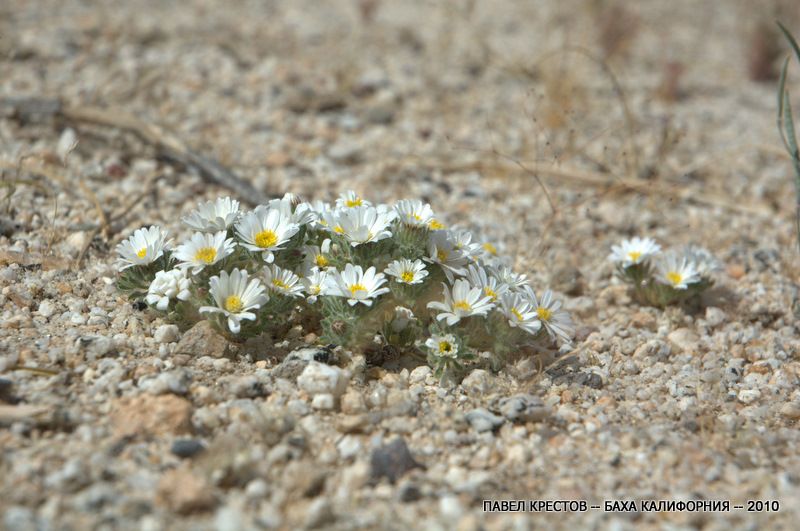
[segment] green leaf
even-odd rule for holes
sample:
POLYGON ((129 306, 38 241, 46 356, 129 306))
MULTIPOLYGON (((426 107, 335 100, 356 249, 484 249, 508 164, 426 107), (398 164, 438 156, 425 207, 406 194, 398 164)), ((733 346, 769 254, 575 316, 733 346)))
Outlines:
POLYGON ((797 42, 789 31, 784 25, 777 21, 777 24, 789 42, 794 52, 798 62, 800 62, 800 47, 797 42))
POLYGON ((786 77, 788 71, 788 67, 791 57, 787 56, 783 64, 779 81, 779 85, 777 97, 778 101, 777 124, 781 138, 788 152, 792 152, 786 136, 785 131, 784 118, 785 102, 788 98, 788 94, 785 88, 786 77))

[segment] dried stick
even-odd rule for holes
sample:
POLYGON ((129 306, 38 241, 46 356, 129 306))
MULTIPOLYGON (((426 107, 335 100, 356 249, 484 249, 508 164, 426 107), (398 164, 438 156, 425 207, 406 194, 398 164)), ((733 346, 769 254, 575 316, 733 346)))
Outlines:
MULTIPOLYGON (((690 201, 709 206, 718 207, 735 212, 763 217, 772 217, 776 214, 773 209, 765 205, 751 205, 715 195, 706 194, 673 184, 616 177, 611 174, 599 173, 566 166, 536 163, 532 165, 527 165, 522 172, 530 175, 534 173, 551 180, 555 179, 561 184, 587 186, 598 188, 612 188, 640 193, 644 195, 653 195, 690 201)), ((518 164, 506 160, 469 162, 465 163, 450 163, 446 161, 409 157, 401 161, 387 161, 388 166, 407 164, 411 160, 422 166, 438 169, 445 173, 476 171, 485 172, 501 172, 508 174, 522 171, 518 164)), ((489 155, 494 154, 488 150, 489 155)))
POLYGON ((203 179, 227 189, 238 195, 242 201, 253 205, 266 202, 269 198, 248 182, 241 179, 214 159, 204 157, 191 150, 174 135, 155 125, 145 122, 130 114, 118 110, 93 107, 69 106, 57 100, 30 98, 0 98, 0 111, 10 109, 12 115, 25 119, 48 117, 56 117, 73 124, 93 124, 117 129, 131 133, 156 149, 162 157, 187 167, 196 169, 203 179))

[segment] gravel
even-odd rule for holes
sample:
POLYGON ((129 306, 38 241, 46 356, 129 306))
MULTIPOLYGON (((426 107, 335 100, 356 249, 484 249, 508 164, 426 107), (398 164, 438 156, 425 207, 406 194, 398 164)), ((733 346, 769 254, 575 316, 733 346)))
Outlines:
POLYGON ((161 224, 177 242, 189 234, 179 221, 198 202, 230 193, 114 128, 65 124, 0 108, 0 157, 4 178, 0 222, 0 527, 11 529, 504 529, 551 528, 789 529, 798 519, 796 470, 800 469, 800 335, 791 171, 774 131, 774 83, 750 82, 740 58, 756 8, 739 2, 721 9, 688 0, 637 3, 633 10, 638 28, 618 50, 602 49, 606 7, 562 2, 472 2, 457 11, 431 2, 310 2, 176 3, 151 0, 108 7, 74 0, 12 0, 0 6, 0 98, 57 97, 70 107, 121 108, 229 168, 271 197, 288 192, 328 201, 350 187, 376 202, 422 197, 450 224, 466 227, 496 246, 538 290, 551 286, 576 318, 579 330, 570 348, 515 351, 502 371, 471 369, 462 381, 439 378, 417 359, 369 356, 320 342, 317 330, 295 328, 280 336, 234 342, 204 321, 186 330, 116 291, 113 248, 140 225, 161 224), (605 259, 611 244, 630 236, 654 236, 662 245, 702 244, 724 263, 713 287, 696 303, 663 309, 639 306, 605 259), (483 513, 482 500, 645 499, 780 500, 781 511, 770 513, 483 513), (578 53, 551 53, 565 42, 606 57, 634 121, 629 125, 606 70, 578 53), (683 69, 677 100, 662 96, 672 62, 683 69))

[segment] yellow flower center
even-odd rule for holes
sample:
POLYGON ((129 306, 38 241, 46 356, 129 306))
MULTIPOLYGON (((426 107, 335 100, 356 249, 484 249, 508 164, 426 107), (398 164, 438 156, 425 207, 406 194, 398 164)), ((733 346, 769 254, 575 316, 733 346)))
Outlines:
POLYGON ((278 241, 278 237, 276 233, 270 229, 266 229, 259 232, 255 235, 254 240, 257 246, 261 248, 268 248, 272 247, 276 245, 278 241))
POLYGON ((334 227, 333 231, 338 234, 344 234, 345 231, 344 230, 342 227, 337 225, 338 226, 334 227))
POLYGON ((522 314, 516 308, 512 308, 511 311, 511 312, 517 320, 522 321, 524 321, 524 318, 522 314))
POLYGON ((362 291, 366 292, 368 290, 367 289, 363 284, 357 283, 350 286, 349 287, 349 292, 350 290, 352 296, 355 297, 357 293, 362 291))
POLYGON ((437 258, 439 262, 446 262, 448 255, 447 251, 446 251, 442 249, 438 249, 437 252, 437 258))
POLYGON ((483 249, 493 256, 497 256, 497 248, 492 244, 488 242, 483 244, 483 249))
POLYGON ((681 283, 683 281, 683 277, 680 273, 676 272, 667 272, 666 277, 673 285, 677 285, 681 283))
POLYGON ((360 197, 357 196, 353 199, 348 199, 345 203, 347 207, 351 208, 359 206, 360 206, 364 203, 360 197))
POLYGON ((489 297, 493 300, 497 300, 497 294, 491 287, 487 286, 485 287, 484 288, 484 294, 489 297))
POLYGON ((432 230, 441 230, 445 228, 445 225, 440 222, 434 219, 429 222, 429 228, 432 230))
POLYGON ((440 341, 438 347, 439 353, 442 354, 448 354, 452 352, 453 348, 452 344, 450 342, 446 341, 440 341))
POLYGON ((411 283, 414 279, 414 273, 411 271, 403 271, 401 274, 401 280, 406 283, 411 283))
POLYGON ((284 290, 288 290, 289 288, 288 284, 287 284, 283 281, 280 279, 275 278, 271 280, 272 285, 276 287, 284 290))
POLYGON ((240 297, 236 295, 230 295, 225 299, 224 306, 225 310, 232 313, 236 313, 240 312, 243 308, 243 304, 240 297))
POLYGON ((420 221, 422 220, 421 216, 418 215, 420 214, 414 213, 413 213, 411 217, 416 221, 420 221))
POLYGON ((633 262, 634 262, 638 261, 642 254, 641 252, 637 251, 632 251, 628 253, 628 258, 633 262))
POLYGON ((469 311, 473 310, 472 309, 471 305, 467 302, 462 300, 463 301, 458 301, 454 303, 453 308, 457 310, 469 311))
POLYGON ((540 307, 536 309, 539 319, 545 321, 549 321, 552 315, 552 312, 548 309, 544 307, 540 307))
POLYGON ((202 247, 197 250, 195 254, 195 261, 199 262, 203 262, 207 264, 213 263, 217 256, 217 250, 212 247, 202 247))
POLYGON ((322 254, 318 254, 315 258, 315 263, 318 267, 323 268, 328 266, 329 262, 327 258, 323 255, 322 254))
POLYGON ((145 258, 147 254, 147 249, 148 248, 144 247, 140 249, 136 254, 138 258, 145 258))
POLYGON ((318 295, 321 291, 321 287, 317 285, 315 286, 310 286, 309 288, 309 292, 313 295, 318 295))

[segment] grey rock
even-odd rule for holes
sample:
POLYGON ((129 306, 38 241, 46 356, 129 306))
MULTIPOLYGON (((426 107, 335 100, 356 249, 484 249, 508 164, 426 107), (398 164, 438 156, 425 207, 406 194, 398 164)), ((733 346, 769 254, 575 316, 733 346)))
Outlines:
POLYGON ((254 375, 248 375, 244 376, 231 378, 228 382, 228 387, 232 394, 239 398, 254 398, 266 396, 270 394, 270 390, 267 382, 254 375))
POLYGON ((334 161, 338 163, 351 165, 359 163, 363 158, 363 150, 360 145, 353 141, 340 140, 329 148, 328 153, 329 157, 334 161))
POLYGON ((192 376, 190 371, 186 369, 178 369, 158 374, 154 377, 141 380, 138 385, 139 388, 155 395, 170 393, 179 395, 183 395, 187 393, 192 380, 192 376))
POLYGON ((430 367, 426 365, 420 365, 412 370, 409 376, 409 383, 411 384, 424 383, 428 377, 433 373, 430 367))
POLYGON ((370 474, 372 483, 378 483, 382 478, 386 478, 393 484, 400 478, 412 469, 424 467, 415 460, 409 450, 404 439, 398 437, 388 444, 375 449, 371 454, 370 463, 371 470, 370 474))
POLYGON ((26 507, 18 506, 13 506, 6 509, 3 516, 3 523, 6 529, 18 531, 36 531, 38 528, 34 511, 26 507))
POLYGON ((297 383, 300 388, 311 395, 326 394, 330 394, 337 398, 343 394, 347 386, 350 377, 350 373, 334 366, 330 366, 314 361, 308 364, 297 379, 297 383))
POLYGON ((359 454, 362 449, 362 444, 359 438, 354 435, 345 435, 337 444, 337 449, 342 459, 349 459, 359 454))
POLYGON ((13 404, 18 402, 19 400, 13 393, 13 382, 10 380, 4 378, 0 378, 0 401, 13 404))
POLYGON ((485 408, 476 408, 465 415, 466 420, 476 431, 480 432, 493 431, 497 429, 505 422, 504 418, 493 414, 485 408))
POLYGON ((484 394, 491 390, 493 377, 485 370, 481 369, 475 369, 461 381, 461 387, 471 394, 484 394))
POLYGON ((314 500, 306 511, 306 517, 304 523, 304 528, 309 529, 324 527, 332 523, 336 518, 331 505, 329 501, 323 497, 319 497, 314 500))
POLYGON ((245 495, 252 500, 260 500, 266 497, 269 493, 269 484, 263 479, 257 478, 250 481, 245 488, 245 495))
POLYGON ((114 344, 111 338, 103 336, 85 336, 77 339, 75 345, 78 351, 81 351, 85 354, 88 361, 93 361, 109 354, 114 350, 114 344))
POLYGON ((314 395, 312 400, 311 405, 313 409, 322 410, 333 410, 335 406, 336 401, 333 395, 329 393, 323 393, 314 395))
POLYGON ((423 496, 419 486, 412 482, 405 482, 399 486, 398 491, 398 497, 401 502, 405 503, 409 503, 414 502, 420 500, 423 496))
POLYGON ((177 342, 180 337, 180 333, 178 327, 173 324, 166 324, 158 327, 153 336, 155 341, 160 344, 165 344, 177 342))
POLYGON ((699 339, 698 335, 692 330, 688 328, 680 328, 673 331, 667 337, 670 344, 676 348, 680 352, 693 352, 696 350, 699 339))
POLYGON ((194 439, 181 439, 174 441, 170 449, 171 453, 182 458, 190 458, 205 450, 205 446, 201 441, 194 439))
POLYGON ((301 348, 290 353, 283 359, 279 365, 272 369, 272 375, 276 378, 281 378, 291 380, 296 380, 310 362, 315 361, 328 364, 336 362, 336 357, 332 350, 321 348, 301 348))
POLYGON ((91 478, 85 465, 79 458, 71 458, 60 469, 48 475, 45 479, 44 483, 46 487, 59 490, 65 492, 74 492, 91 483, 91 478))
POLYGON ((649 357, 653 357, 660 361, 666 361, 669 357, 671 353, 671 348, 669 344, 659 339, 651 339, 636 349, 633 355, 634 358, 649 357))
POLYGON ((38 307, 37 311, 38 315, 47 318, 51 317, 56 311, 56 305, 50 300, 45 299, 41 302, 38 307))
POLYGON ((580 359, 576 355, 565 357, 559 360, 552 366, 545 371, 547 375, 549 375, 552 380, 553 384, 569 383, 582 366, 580 359))
POLYGON ((603 379, 599 374, 591 372, 582 372, 577 375, 575 379, 575 383, 596 389, 602 389, 603 385, 603 379))
POLYGON ((719 326, 725 322, 727 318, 727 316, 725 312, 719 308, 710 306, 706 308, 705 316, 705 320, 708 325, 713 328, 719 326))
POLYGON ((365 117, 366 121, 372 124, 381 125, 387 125, 393 123, 396 113, 396 104, 392 101, 385 101, 372 106, 366 110, 365 117))
POLYGON ((175 354, 185 354, 195 357, 209 356, 218 358, 225 357, 232 357, 235 355, 237 348, 218 332, 208 320, 202 320, 185 332, 175 348, 175 354))
POLYGON ((543 401, 540 397, 526 394, 520 394, 510 397, 501 399, 498 404, 498 410, 505 418, 513 422, 538 422, 547 418, 551 412, 549 407, 545 405, 543 401))

